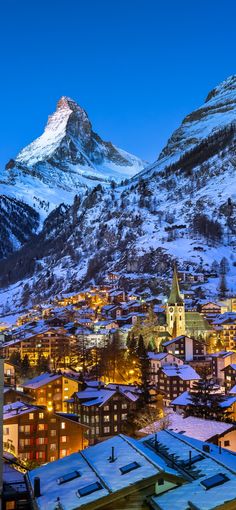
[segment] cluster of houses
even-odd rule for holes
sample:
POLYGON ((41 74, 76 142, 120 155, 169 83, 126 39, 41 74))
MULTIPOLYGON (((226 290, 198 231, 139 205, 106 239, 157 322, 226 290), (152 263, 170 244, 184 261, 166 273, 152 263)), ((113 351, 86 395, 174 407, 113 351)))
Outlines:
MULTIPOLYGON (((236 464, 231 452, 223 453, 222 448, 236 451, 236 432, 233 422, 236 416, 236 302, 232 299, 224 303, 199 302, 191 308, 180 291, 179 278, 175 269, 169 299, 164 303, 145 300, 140 296, 126 292, 118 287, 115 273, 111 275, 110 284, 58 299, 53 304, 37 307, 18 319, 16 326, 1 332, 1 346, 4 363, 3 423, 4 467, 7 479, 15 473, 22 490, 10 491, 7 481, 3 510, 18 509, 24 500, 25 508, 45 509, 110 508, 137 508, 170 509, 173 496, 180 497, 180 508, 196 509, 202 500, 206 508, 234 508, 235 495, 231 489, 236 480, 236 464), (134 326, 146 324, 151 304, 154 321, 151 335, 156 349, 147 353, 149 361, 149 385, 162 397, 164 408, 172 412, 167 425, 156 424, 156 433, 152 436, 153 428, 140 431, 144 438, 137 440, 122 435, 124 424, 130 414, 134 414, 139 407, 140 389, 137 383, 114 383, 82 377, 78 366, 82 350, 106 348, 114 337, 118 340, 120 349, 126 349, 127 336, 134 326), (224 396, 222 406, 231 424, 209 420, 204 435, 199 436, 204 427, 196 416, 194 424, 184 417, 191 404, 191 392, 205 370, 213 380, 216 392, 224 396), (48 369, 30 378, 22 378, 20 385, 16 380, 14 363, 10 361, 16 352, 23 359, 26 354, 33 371, 42 357, 48 360, 48 369), (215 499, 215 507, 206 492, 209 488, 215 499), (224 484, 227 491, 227 502, 220 486, 224 484), (42 465, 32 471, 26 472, 33 465, 42 465), (198 429, 200 433, 195 437, 193 431, 198 429)), ((192 281, 189 274, 181 275, 181 281, 192 281)), ((195 275, 194 282, 199 281, 200 275, 195 275)))

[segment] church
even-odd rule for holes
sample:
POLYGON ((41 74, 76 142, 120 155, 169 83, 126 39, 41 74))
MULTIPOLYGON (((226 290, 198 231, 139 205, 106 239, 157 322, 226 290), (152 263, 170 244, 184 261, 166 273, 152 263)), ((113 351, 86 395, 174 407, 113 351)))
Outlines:
POLYGON ((177 270, 175 266, 174 270, 171 289, 170 295, 167 301, 166 308, 166 319, 167 329, 172 339, 182 335, 187 335, 191 337, 207 340, 212 332, 211 327, 207 321, 199 312, 185 311, 184 295, 180 292, 177 270))

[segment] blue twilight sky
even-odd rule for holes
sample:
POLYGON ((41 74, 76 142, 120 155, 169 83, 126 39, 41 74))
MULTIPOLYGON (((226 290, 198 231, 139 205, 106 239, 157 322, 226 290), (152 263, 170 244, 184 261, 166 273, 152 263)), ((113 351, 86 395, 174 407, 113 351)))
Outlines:
POLYGON ((56 102, 61 95, 67 95, 78 101, 87 111, 95 129, 103 138, 148 160, 153 161, 169 136, 186 114, 202 103, 209 90, 229 75, 235 73, 236 37, 235 29, 236 9, 236 0, 145 0, 2 0, 0 13, 1 65, 0 95, 1 107, 0 167, 17 154, 20 149, 41 134, 48 115, 54 111, 56 102))

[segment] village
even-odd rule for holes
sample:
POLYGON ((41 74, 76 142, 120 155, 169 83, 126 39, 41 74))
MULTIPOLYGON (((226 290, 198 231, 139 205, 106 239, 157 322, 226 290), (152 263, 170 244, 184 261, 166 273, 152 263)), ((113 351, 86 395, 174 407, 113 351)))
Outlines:
MULTIPOLYGON (((150 436, 158 445, 161 431, 185 435, 206 444, 205 451, 209 453, 213 445, 236 453, 236 298, 231 297, 213 302, 195 297, 194 287, 204 281, 204 275, 178 271, 175 266, 169 282, 170 294, 163 299, 145 299, 143 295, 126 291, 119 285, 119 274, 109 273, 103 286, 95 286, 79 293, 61 296, 52 302, 38 305, 18 317, 15 326, 5 327, 2 323, 0 332, 2 361, 2 371, 4 375, 3 404, 3 432, 4 466, 9 481, 9 470, 14 473, 15 485, 6 481, 3 499, 6 510, 21 508, 22 502, 31 509, 32 497, 36 508, 41 508, 39 490, 33 485, 39 474, 42 479, 50 477, 50 466, 73 458, 101 445, 112 444, 112 456, 118 441, 136 441, 137 450, 150 436)), ((92 499, 94 508, 100 508, 100 494, 96 488, 92 499)), ((167 478, 162 484, 178 488, 180 483, 167 478)), ((107 509, 111 500, 107 494, 107 509)), ((134 483, 138 484, 142 481, 138 477, 134 483)), ((146 498, 146 486, 142 501, 146 498)))

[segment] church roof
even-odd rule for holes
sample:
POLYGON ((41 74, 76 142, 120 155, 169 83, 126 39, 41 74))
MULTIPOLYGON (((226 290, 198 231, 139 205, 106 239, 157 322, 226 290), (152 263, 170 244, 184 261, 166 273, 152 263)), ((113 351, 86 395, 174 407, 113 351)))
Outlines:
POLYGON ((186 330, 191 329, 203 330, 203 331, 212 329, 210 325, 206 319, 198 312, 185 312, 185 314, 186 330))
POLYGON ((171 292, 168 300, 168 304, 171 305, 180 304, 178 305, 183 305, 184 301, 182 297, 181 296, 179 287, 177 271, 175 267, 174 269, 174 272, 172 282, 171 292))

